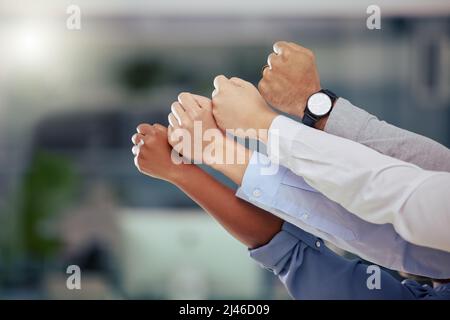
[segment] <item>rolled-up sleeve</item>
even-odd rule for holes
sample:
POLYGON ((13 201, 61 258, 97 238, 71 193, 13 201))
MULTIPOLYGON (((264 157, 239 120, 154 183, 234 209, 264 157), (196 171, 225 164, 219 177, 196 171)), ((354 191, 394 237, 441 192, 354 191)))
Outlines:
POLYGON ((261 266, 278 275, 282 274, 292 257, 292 253, 299 243, 299 238, 303 238, 305 243, 310 247, 320 251, 320 240, 312 235, 305 232, 299 228, 289 223, 284 223, 281 231, 267 244, 265 246, 250 250, 250 256, 258 262, 259 262, 261 266))
POLYGON ((260 265, 276 274, 294 299, 415 299, 424 298, 431 295, 423 290, 418 290, 410 284, 404 284, 385 271, 376 266, 370 266, 363 263, 360 259, 350 260, 343 258, 326 247, 322 240, 288 223, 284 223, 281 231, 266 245, 249 251, 252 258, 257 261, 260 265), (373 288, 369 285, 372 269, 379 277, 379 288, 373 288))

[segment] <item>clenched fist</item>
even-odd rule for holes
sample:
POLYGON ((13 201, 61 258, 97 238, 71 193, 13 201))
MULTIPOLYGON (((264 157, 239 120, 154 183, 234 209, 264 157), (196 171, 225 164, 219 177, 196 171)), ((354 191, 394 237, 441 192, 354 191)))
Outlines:
POLYGON ((315 61, 315 57, 312 51, 308 49, 293 43, 281 41, 274 44, 274 53, 271 53, 268 58, 268 67, 264 67, 263 76, 258 85, 259 90, 263 97, 274 107, 282 111, 302 118, 304 113, 307 100, 311 94, 318 92, 321 88, 319 76, 315 61))
POLYGON ((224 139, 224 135, 217 126, 212 113, 212 105, 211 100, 205 97, 188 93, 181 93, 178 97, 178 101, 174 102, 171 107, 171 112, 168 118, 170 125, 168 131, 168 140, 174 150, 181 154, 186 158, 193 161, 198 164, 203 163, 210 164, 212 160, 210 154, 204 152, 207 147, 211 145, 213 150, 215 144, 219 143, 218 139, 224 139))
POLYGON ((150 125, 148 124, 140 124, 137 128, 138 133, 134 134, 131 141, 135 144, 132 149, 132 151, 135 157, 133 161, 140 172, 155 178, 165 180, 170 182, 174 182, 181 172, 183 165, 178 165, 173 162, 171 156, 171 151, 172 149, 167 140, 167 128, 159 124, 150 125))
POLYGON ((214 85, 215 89, 212 94, 213 112, 214 117, 219 127, 224 130, 230 129, 234 130, 235 135, 243 137, 259 138, 259 129, 268 129, 273 119, 277 115, 267 104, 255 86, 248 82, 235 77, 228 79, 221 74, 214 79, 214 85))

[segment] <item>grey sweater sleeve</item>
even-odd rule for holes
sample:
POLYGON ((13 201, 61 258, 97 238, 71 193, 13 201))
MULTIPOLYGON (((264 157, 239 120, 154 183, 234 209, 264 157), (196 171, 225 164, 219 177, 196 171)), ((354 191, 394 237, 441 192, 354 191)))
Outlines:
POLYGON ((383 121, 363 110, 353 105, 348 101, 339 97, 328 119, 325 127, 325 131, 331 134, 352 140, 365 145, 383 154, 417 165, 422 168, 428 170, 450 172, 450 149, 426 137, 396 127, 383 121))

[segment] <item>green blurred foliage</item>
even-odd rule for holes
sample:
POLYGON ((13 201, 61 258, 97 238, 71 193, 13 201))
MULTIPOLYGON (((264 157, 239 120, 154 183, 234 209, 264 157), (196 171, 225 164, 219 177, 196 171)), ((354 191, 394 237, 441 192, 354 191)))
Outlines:
POLYGON ((120 83, 128 90, 134 93, 147 90, 160 82, 164 75, 164 67, 158 60, 142 59, 138 59, 130 61, 123 66, 119 72, 118 78, 120 83))
POLYGON ((26 256, 33 259, 42 259, 52 255, 59 248, 60 242, 57 235, 51 227, 54 222, 57 215, 61 212, 63 208, 69 205, 74 196, 78 182, 77 176, 74 169, 69 160, 61 156, 41 151, 36 153, 27 173, 24 177, 20 197, 18 229, 22 236, 22 248, 26 256))

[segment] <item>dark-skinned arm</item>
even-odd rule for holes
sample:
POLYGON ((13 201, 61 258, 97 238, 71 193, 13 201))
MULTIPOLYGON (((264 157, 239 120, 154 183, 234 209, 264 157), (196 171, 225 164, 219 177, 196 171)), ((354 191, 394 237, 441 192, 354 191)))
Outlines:
POLYGON ((219 182, 207 173, 198 167, 193 165, 185 166, 181 175, 172 182, 214 218, 235 238, 250 248, 257 248, 267 243, 280 231, 283 220, 251 204, 240 199, 235 196, 235 191, 219 182))
POLYGON ((283 220, 236 197, 235 191, 219 182, 196 165, 183 163, 177 165, 171 157, 171 147, 167 141, 167 128, 157 124, 153 125, 143 124, 138 127, 138 133, 133 136, 132 140, 136 145, 132 148, 135 155, 135 164, 141 172, 152 177, 168 181, 178 187, 214 218, 233 236, 249 248, 256 248, 269 242, 280 230, 283 220))

